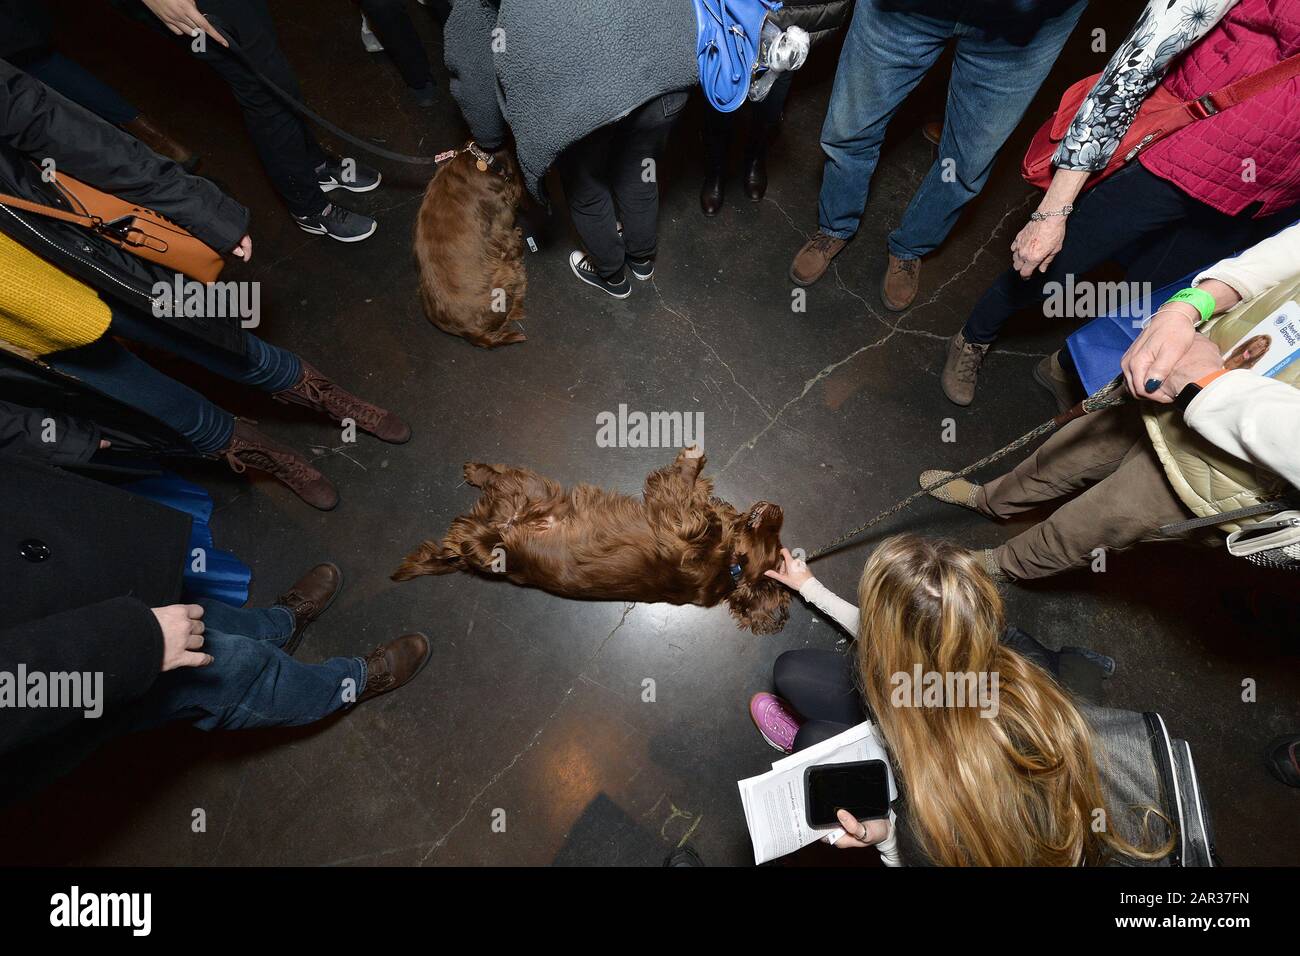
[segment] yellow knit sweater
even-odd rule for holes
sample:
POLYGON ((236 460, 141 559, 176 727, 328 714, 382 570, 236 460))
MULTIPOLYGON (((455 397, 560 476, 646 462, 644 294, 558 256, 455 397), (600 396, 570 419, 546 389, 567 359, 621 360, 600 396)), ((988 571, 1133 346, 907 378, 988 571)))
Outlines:
POLYGON ((108 330, 111 318, 110 309, 91 288, 45 261, 5 234, 0 233, 0 342, 15 350, 40 356, 89 344, 100 338, 108 330))

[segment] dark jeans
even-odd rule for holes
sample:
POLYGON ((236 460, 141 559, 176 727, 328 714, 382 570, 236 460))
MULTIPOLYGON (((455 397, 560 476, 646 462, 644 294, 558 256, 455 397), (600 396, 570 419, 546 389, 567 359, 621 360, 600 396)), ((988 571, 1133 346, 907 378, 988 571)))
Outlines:
POLYGON ((384 45, 385 52, 390 56, 408 86, 416 90, 432 83, 431 68, 427 53, 414 25, 407 13, 406 0, 360 0, 360 6, 372 30, 384 45))
POLYGON ((304 664, 280 650, 293 631, 294 617, 285 607, 238 609, 216 601, 203 601, 205 627, 203 651, 213 656, 212 664, 197 668, 178 668, 160 675, 147 694, 131 706, 130 730, 145 730, 173 720, 186 720, 202 730, 237 729, 311 724, 354 702, 365 687, 366 669, 362 658, 336 657, 319 664, 304 664))
POLYGON ((79 64, 56 52, 49 52, 30 59, 22 59, 14 64, 62 95, 95 113, 112 124, 121 126, 137 118, 141 111, 115 90, 79 64))
POLYGON ((767 145, 780 123, 794 73, 788 71, 781 74, 773 83, 763 101, 756 103, 748 102, 732 113, 723 113, 707 106, 702 130, 707 168, 712 171, 724 171, 740 114, 748 114, 748 125, 744 145, 744 158, 746 162, 765 154, 767 145))
POLYGON ((267 343, 245 331, 245 353, 242 357, 185 335, 158 320, 123 310, 114 310, 109 334, 87 346, 52 354, 45 359, 54 368, 162 422, 184 437, 199 453, 215 453, 229 444, 235 418, 199 393, 162 373, 114 340, 114 336, 170 352, 231 381, 273 392, 293 386, 301 375, 301 359, 295 354, 267 343))
MULTIPOLYGON (((214 68, 225 79, 243 112, 246 126, 265 171, 290 211, 297 216, 317 215, 329 204, 325 194, 320 190, 315 170, 328 159, 304 121, 258 79, 234 53, 209 38, 204 52, 194 54, 214 68)), ((235 40, 251 64, 294 98, 302 99, 296 76, 280 48, 265 0, 202 0, 201 9, 208 19, 235 40)), ((177 38, 189 48, 190 36, 177 38)))
POLYGON ((1023 278, 1013 269, 1005 270, 977 302, 962 331, 968 341, 985 345, 996 340, 1005 324, 1016 312, 1042 302, 1047 283, 1064 283, 1067 275, 1079 277, 1113 258, 1127 265, 1127 280, 1150 283, 1154 290, 1195 268, 1208 265, 1267 236, 1294 218, 1294 210, 1261 219, 1252 219, 1248 211, 1232 217, 1206 205, 1134 162, 1092 189, 1082 194, 1069 218, 1063 247, 1046 272, 1023 278))
POLYGON ((653 99, 621 120, 600 129, 569 148, 561 158, 560 169, 572 221, 598 273, 607 279, 620 273, 627 258, 651 258, 656 254, 659 199, 658 163, 671 128, 686 102, 689 94, 680 91, 653 99), (622 235, 617 229, 621 219, 622 235))

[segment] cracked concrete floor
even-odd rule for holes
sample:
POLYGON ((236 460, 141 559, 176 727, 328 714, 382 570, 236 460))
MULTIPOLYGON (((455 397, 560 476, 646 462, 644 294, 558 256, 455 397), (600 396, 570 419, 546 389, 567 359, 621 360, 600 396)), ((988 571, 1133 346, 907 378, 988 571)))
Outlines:
MULTIPOLYGON (((663 170, 662 250, 655 279, 621 303, 575 285, 564 259, 571 247, 562 213, 543 252, 529 256, 528 343, 488 354, 438 332, 421 316, 407 244, 425 174, 386 166, 381 190, 344 201, 382 220, 373 240, 349 247, 302 235, 285 217, 259 171, 224 87, 181 54, 122 28, 186 89, 186 107, 93 44, 94 29, 66 20, 67 47, 203 152, 207 170, 255 211, 255 262, 231 273, 262 280, 264 337, 293 347, 354 389, 403 412, 416 430, 409 446, 341 445, 335 431, 310 417, 231 390, 191 370, 178 371, 282 440, 314 451, 343 494, 339 510, 326 516, 302 506, 276 485, 197 466, 189 472, 214 492, 216 539, 255 567, 254 601, 268 601, 315 561, 334 560, 348 583, 299 651, 307 660, 359 652, 411 628, 433 637, 433 662, 414 685, 350 714, 304 730, 207 735, 181 727, 116 742, 40 798, 0 814, 9 861, 109 864, 657 864, 670 847, 689 839, 712 865, 751 862, 735 780, 763 771, 773 758, 746 716, 748 696, 767 687, 773 660, 786 648, 842 646, 836 628, 797 603, 783 633, 762 639, 735 630, 725 610, 571 602, 461 575, 394 585, 387 576, 418 539, 438 533, 475 499, 459 470, 471 458, 525 465, 565 482, 585 480, 633 492, 672 450, 597 448, 596 415, 617 410, 703 412, 706 447, 720 495, 741 505, 766 497, 786 508, 786 544, 812 549, 913 490, 920 470, 973 461, 1050 416, 1053 406, 1028 375, 1066 330, 1022 319, 989 359, 977 405, 957 410, 938 391, 944 341, 998 269, 1031 198, 1015 171, 1029 128, 1022 128, 948 244, 925 263, 918 305, 898 316, 878 305, 885 240, 933 157, 916 124, 942 101, 941 84, 924 87, 894 123, 860 235, 796 313, 785 271, 804 234, 814 229, 820 162, 817 141, 831 70, 814 62, 794 86, 783 135, 772 148, 769 198, 751 205, 733 180, 723 214, 707 222, 698 213, 697 104, 674 136, 663 170), (956 422, 956 443, 940 440, 946 418, 956 422), (192 832, 193 810, 205 811, 206 831, 192 832)), ((1228 862, 1275 864, 1300 862, 1299 796, 1269 779, 1259 757, 1268 737, 1300 727, 1295 635, 1250 632, 1232 621, 1218 597, 1256 579, 1219 559, 1172 546, 1113 556, 1106 575, 1081 574, 1007 591, 1010 619, 1052 646, 1088 644, 1120 660, 1109 702, 1159 712, 1193 744, 1228 862), (1243 679, 1257 680, 1258 703, 1241 703, 1243 679)), ((433 152, 465 136, 447 97, 429 114, 410 106, 388 64, 360 52, 353 6, 334 0, 275 4, 282 41, 312 102, 340 123, 403 151, 433 152)), ((988 546, 1011 532, 926 501, 877 530, 913 530, 988 546)), ((1031 114, 1037 116, 1072 78, 1100 69, 1087 54, 1088 18, 1031 114)), ((872 539, 819 563, 822 580, 849 596, 872 539)), ((434 50, 437 29, 420 20, 434 50)))

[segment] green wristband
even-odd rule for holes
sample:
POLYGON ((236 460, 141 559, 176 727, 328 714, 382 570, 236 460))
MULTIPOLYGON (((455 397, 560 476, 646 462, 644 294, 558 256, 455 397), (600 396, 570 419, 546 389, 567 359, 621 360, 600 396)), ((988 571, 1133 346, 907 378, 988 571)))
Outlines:
POLYGON ((1216 309, 1216 302, 1211 294, 1199 288, 1189 287, 1178 292, 1169 298, 1166 303, 1171 302, 1186 302, 1196 308, 1201 313, 1201 321, 1208 321, 1213 315, 1216 309))

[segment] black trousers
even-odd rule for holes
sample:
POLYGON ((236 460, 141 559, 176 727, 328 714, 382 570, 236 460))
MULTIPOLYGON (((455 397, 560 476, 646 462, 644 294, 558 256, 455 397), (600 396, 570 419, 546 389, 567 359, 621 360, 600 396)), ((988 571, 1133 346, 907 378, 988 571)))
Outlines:
POLYGON ((385 51, 393 61, 406 84, 413 89, 420 89, 432 82, 430 63, 423 43, 407 13, 406 0, 360 0, 360 6, 372 30, 384 45, 385 51))
POLYGON ((621 120, 596 131, 567 149, 559 164, 571 218, 585 248, 599 274, 607 279, 622 272, 626 258, 652 258, 656 254, 659 201, 658 165, 670 130, 689 97, 684 91, 654 98, 621 120), (622 234, 617 229, 621 218, 622 234))
POLYGON ((977 302, 962 332, 968 341, 981 344, 994 342, 1007 320, 1020 311, 1043 301, 1047 283, 1063 283, 1068 273, 1078 277, 1113 259, 1127 266, 1127 281, 1149 282, 1155 289, 1198 267, 1205 266, 1263 239, 1296 218, 1294 210, 1259 219, 1252 218, 1249 211, 1232 217, 1206 205, 1134 162, 1081 196, 1069 220, 1063 247, 1047 271, 1024 279, 1012 268, 1002 274, 977 302))
POLYGON ((747 114, 748 126, 745 134, 743 155, 746 162, 765 154, 767 145, 780 123, 794 73, 789 71, 781 74, 773 83, 764 100, 758 103, 747 102, 732 113, 722 113, 706 105, 702 129, 706 165, 709 171, 720 172, 726 170, 728 157, 741 114, 747 114))
MULTIPOLYGON (((319 214, 329 202, 319 187, 315 170, 328 159, 306 123, 275 94, 268 89, 234 53, 209 38, 204 52, 194 53, 224 78, 244 113, 245 123, 260 160, 273 185, 294 216, 305 216, 319 214)), ((279 46, 266 0, 203 0, 202 10, 209 20, 234 39, 251 63, 289 94, 301 100, 297 78, 279 46)), ((188 48, 192 40, 187 36, 178 38, 188 48)))

